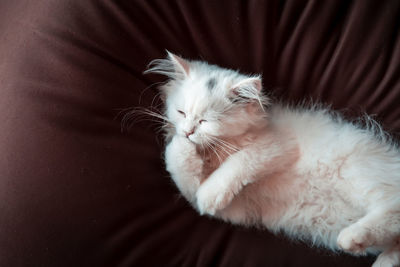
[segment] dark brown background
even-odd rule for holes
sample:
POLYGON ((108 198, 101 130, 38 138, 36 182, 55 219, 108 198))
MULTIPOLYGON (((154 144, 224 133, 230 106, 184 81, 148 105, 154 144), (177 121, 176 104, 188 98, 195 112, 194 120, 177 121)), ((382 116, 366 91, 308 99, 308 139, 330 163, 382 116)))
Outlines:
POLYGON ((223 1, 45 0, 1 0, 0 8, 0 266, 250 266, 370 266, 371 259, 329 254, 261 231, 236 227, 198 215, 179 197, 161 162, 162 143, 155 133, 156 125, 146 121, 135 124, 129 132, 121 132, 120 110, 135 106, 149 106, 157 91, 154 86, 144 91, 147 86, 163 79, 157 76, 145 76, 141 74, 149 60, 165 56, 164 49, 195 59, 200 59, 246 72, 263 74, 265 90, 289 101, 313 98, 329 104, 352 117, 364 111, 377 116, 387 130, 395 134, 400 128, 400 0, 378 1, 276 1, 223 1))

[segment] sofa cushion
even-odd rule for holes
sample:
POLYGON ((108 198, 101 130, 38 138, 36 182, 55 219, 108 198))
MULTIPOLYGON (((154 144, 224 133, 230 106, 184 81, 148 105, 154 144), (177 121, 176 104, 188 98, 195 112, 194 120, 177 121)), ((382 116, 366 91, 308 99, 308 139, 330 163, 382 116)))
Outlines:
POLYGON ((226 67, 238 69, 248 73, 262 73, 265 90, 277 97, 292 102, 308 99, 329 103, 351 118, 365 111, 376 115, 388 131, 395 133, 400 130, 400 29, 399 24, 400 2, 394 1, 222 1, 155 1, 2 0, 0 6, 0 110, 2 125, 0 135, 0 266, 277 266, 370 266, 373 259, 337 255, 255 229, 247 229, 200 216, 181 198, 165 171, 162 159, 163 142, 156 123, 151 120, 140 120, 128 127, 121 128, 121 118, 128 108, 158 105, 156 83, 163 81, 163 77, 142 74, 150 60, 165 56, 166 49, 189 58, 201 59, 226 67))

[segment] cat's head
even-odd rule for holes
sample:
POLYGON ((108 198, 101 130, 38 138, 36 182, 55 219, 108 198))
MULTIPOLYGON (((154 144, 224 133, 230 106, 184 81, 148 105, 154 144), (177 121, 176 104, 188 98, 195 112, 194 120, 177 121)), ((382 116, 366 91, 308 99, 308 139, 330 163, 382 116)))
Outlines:
POLYGON ((210 143, 214 138, 230 138, 244 134, 251 127, 257 127, 261 120, 265 120, 265 113, 264 108, 268 101, 267 97, 262 94, 262 82, 260 76, 250 76, 241 74, 236 71, 226 69, 200 61, 187 60, 168 52, 166 59, 158 59, 151 62, 148 70, 144 73, 156 73, 164 75, 169 78, 168 82, 160 87, 162 98, 165 104, 165 115, 169 123, 171 123, 176 134, 186 137, 196 144, 210 143))

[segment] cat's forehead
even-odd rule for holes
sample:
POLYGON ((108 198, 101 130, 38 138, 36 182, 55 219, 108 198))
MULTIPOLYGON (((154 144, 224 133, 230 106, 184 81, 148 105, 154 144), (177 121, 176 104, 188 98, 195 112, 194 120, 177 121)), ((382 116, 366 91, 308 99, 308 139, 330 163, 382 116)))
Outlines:
POLYGON ((195 114, 203 113, 208 110, 217 109, 223 109, 225 104, 229 102, 227 96, 230 87, 238 78, 238 73, 230 70, 224 69, 211 65, 205 65, 201 62, 197 63, 196 61, 188 76, 176 84, 176 89, 173 94, 173 102, 180 108, 195 114))
POLYGON ((181 84, 180 88, 176 91, 176 95, 174 96, 174 100, 175 104, 179 109, 183 109, 187 112, 194 114, 198 114, 206 112, 214 106, 216 102, 220 101, 224 97, 222 93, 216 91, 222 89, 217 87, 217 79, 212 77, 204 79, 189 79, 181 84))
POLYGON ((205 87, 210 90, 215 89, 217 85, 226 83, 228 81, 233 80, 239 76, 238 72, 232 70, 219 67, 220 66, 205 64, 207 63, 201 62, 196 61, 192 63, 193 68, 191 69, 191 73, 189 74, 190 78, 204 82, 205 87))
POLYGON ((197 80, 187 81, 180 89, 180 93, 182 97, 180 101, 183 101, 186 108, 195 111, 201 111, 208 108, 210 102, 214 100, 215 96, 209 89, 205 81, 197 80))
POLYGON ((205 86, 209 92, 215 91, 213 90, 216 89, 217 85, 218 82, 217 77, 210 77, 206 79, 205 86))

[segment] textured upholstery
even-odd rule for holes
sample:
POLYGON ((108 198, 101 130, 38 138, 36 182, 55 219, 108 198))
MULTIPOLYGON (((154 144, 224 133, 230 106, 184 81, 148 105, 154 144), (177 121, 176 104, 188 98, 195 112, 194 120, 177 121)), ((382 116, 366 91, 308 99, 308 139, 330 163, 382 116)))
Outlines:
POLYGON ((165 172, 161 157, 163 141, 157 133, 157 125, 150 121, 139 121, 128 131, 121 131, 121 111, 129 107, 150 106, 157 92, 154 83, 162 81, 163 77, 142 74, 151 59, 165 57, 165 49, 192 59, 203 59, 222 66, 238 69, 248 73, 262 73, 265 90, 280 98, 293 102, 309 98, 331 104, 351 118, 365 111, 374 115, 393 135, 400 130, 400 1, 350 1, 346 0, 318 1, 240 1, 90 0, 1 0, 0 6, 0 266, 14 267, 27 266, 61 267, 82 266, 302 266, 370 266, 372 258, 357 258, 346 255, 335 255, 272 235, 266 231, 237 227, 199 215, 181 198, 165 172))

